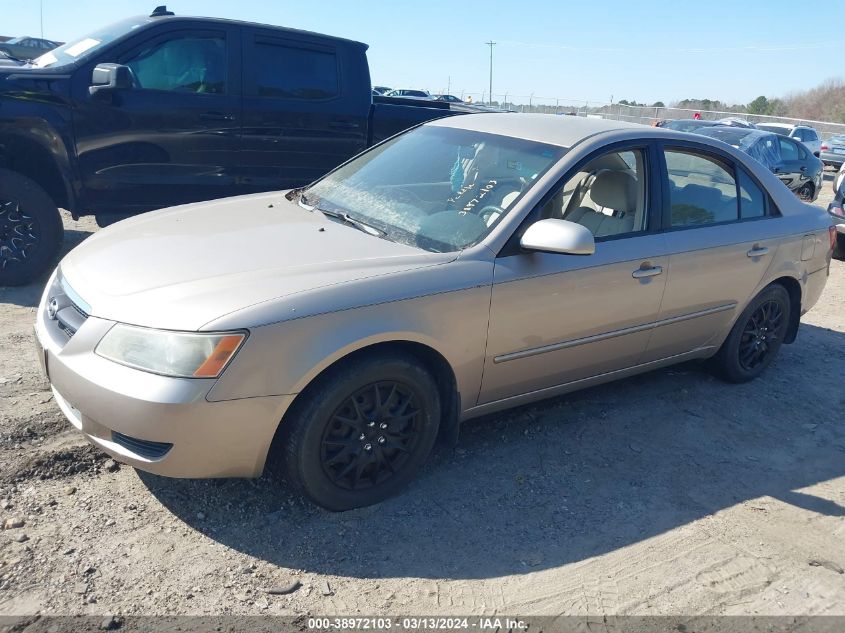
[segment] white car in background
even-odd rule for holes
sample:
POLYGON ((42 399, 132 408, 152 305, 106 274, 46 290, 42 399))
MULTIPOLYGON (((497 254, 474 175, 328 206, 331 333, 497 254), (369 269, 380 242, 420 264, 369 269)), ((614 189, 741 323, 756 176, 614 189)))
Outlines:
POLYGON ((821 150, 821 141, 818 133, 816 129, 809 126, 796 125, 785 123, 758 123, 756 128, 766 131, 789 137, 801 142, 810 149, 814 156, 818 157, 821 150))

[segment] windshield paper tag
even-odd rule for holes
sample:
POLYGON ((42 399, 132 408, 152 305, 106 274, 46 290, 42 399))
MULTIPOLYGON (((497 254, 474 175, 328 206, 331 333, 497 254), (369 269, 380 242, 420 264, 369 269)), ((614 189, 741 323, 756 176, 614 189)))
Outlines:
POLYGON ((64 52, 70 56, 75 58, 101 43, 100 41, 92 38, 86 38, 67 48, 64 52))

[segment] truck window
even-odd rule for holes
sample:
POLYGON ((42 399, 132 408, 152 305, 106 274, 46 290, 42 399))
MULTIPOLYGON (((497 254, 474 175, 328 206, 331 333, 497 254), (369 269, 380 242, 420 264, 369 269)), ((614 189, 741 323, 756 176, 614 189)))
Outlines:
POLYGON ((144 47, 132 55, 124 62, 133 72, 139 88, 155 90, 217 94, 226 94, 227 72, 227 62, 226 41, 223 34, 214 35, 183 34, 176 37, 157 41, 144 47))
POLYGON ((310 100, 323 100, 335 97, 339 95, 338 82, 337 55, 333 52, 295 47, 267 41, 256 40, 255 45, 255 62, 252 67, 255 74, 255 82, 250 91, 255 96, 310 100))

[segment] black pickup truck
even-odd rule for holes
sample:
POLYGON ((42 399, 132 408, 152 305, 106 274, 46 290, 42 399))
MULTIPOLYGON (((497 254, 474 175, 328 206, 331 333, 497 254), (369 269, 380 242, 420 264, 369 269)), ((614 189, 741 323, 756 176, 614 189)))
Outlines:
POLYGON ((366 44, 298 30, 211 18, 178 17, 161 6, 148 16, 124 20, 57 48, 29 63, 4 58, 0 65, 0 285, 20 285, 33 279, 50 265, 59 251, 63 230, 58 208, 66 209, 75 217, 94 214, 100 226, 151 209, 260 191, 291 188, 307 184, 369 146, 425 120, 462 112, 446 103, 372 97, 366 44))

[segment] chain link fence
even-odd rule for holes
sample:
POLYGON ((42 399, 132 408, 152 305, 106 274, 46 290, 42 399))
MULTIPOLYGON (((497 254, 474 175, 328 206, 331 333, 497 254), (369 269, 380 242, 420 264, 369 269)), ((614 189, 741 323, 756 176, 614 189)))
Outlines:
MULTIPOLYGON (((669 119, 692 119, 697 111, 703 120, 717 120, 729 117, 734 117, 754 123, 784 123, 798 125, 805 125, 815 128, 823 140, 835 134, 845 134, 845 123, 838 123, 780 116, 760 115, 734 111, 700 110, 659 106, 634 106, 617 103, 598 102, 574 98, 556 97, 548 97, 531 94, 527 95, 501 94, 493 93, 492 105, 504 109, 520 112, 529 112, 564 115, 588 116, 635 122, 650 125, 660 120, 669 119)), ((475 104, 491 104, 486 93, 461 92, 458 96, 466 101, 471 99, 475 104)))

